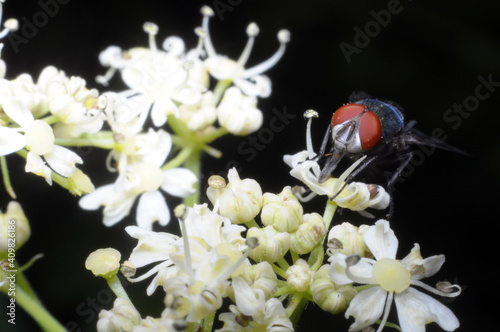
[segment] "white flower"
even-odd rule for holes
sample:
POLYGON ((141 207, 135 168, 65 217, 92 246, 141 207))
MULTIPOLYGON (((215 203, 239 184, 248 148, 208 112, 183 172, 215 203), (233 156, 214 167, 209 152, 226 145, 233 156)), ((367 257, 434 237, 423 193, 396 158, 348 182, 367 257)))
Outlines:
POLYGON ((52 184, 51 175, 52 170, 64 177, 70 177, 76 170, 75 163, 83 163, 82 159, 75 153, 63 147, 54 144, 54 134, 52 128, 49 124, 41 120, 35 120, 33 115, 26 105, 20 100, 14 97, 10 97, 2 96, 0 100, 4 111, 12 121, 18 124, 21 128, 0 127, 0 131, 1 155, 6 155, 19 150, 26 146, 29 148, 25 170, 44 177, 48 184, 52 184), (45 163, 45 162, 51 167, 49 168, 45 163), (24 135, 20 134, 24 131, 24 135))
POLYGON ((38 79, 36 88, 46 96, 46 100, 47 106, 51 113, 57 117, 59 122, 55 124, 54 129, 57 137, 77 137, 84 133, 97 133, 102 127, 105 117, 102 111, 103 105, 99 105, 98 100, 99 95, 96 89, 87 89, 85 80, 77 76, 67 77, 64 72, 52 66, 47 66, 41 73, 38 79))
POLYGON ((98 188, 93 192, 82 197, 79 202, 80 207, 89 210, 95 210, 104 205, 103 216, 103 223, 107 226, 112 226, 128 215, 135 201, 139 197, 136 219, 139 226, 151 230, 153 222, 158 221, 160 225, 165 226, 170 222, 170 213, 164 198, 160 192, 160 188, 171 195, 179 197, 187 197, 194 193, 193 185, 197 180, 196 176, 189 170, 182 168, 176 168, 163 171, 156 164, 142 162, 129 165, 114 184, 106 185, 98 188))
POLYGON ((172 114, 179 117, 178 105, 195 105, 200 102, 202 94, 206 90, 208 83, 208 75, 199 58, 202 50, 194 50, 185 54, 184 42, 178 37, 173 36, 166 39, 163 44, 164 51, 158 49, 154 40, 159 28, 153 23, 146 22, 143 29, 149 34, 149 48, 134 48, 124 53, 118 46, 111 46, 101 53, 99 57, 101 64, 111 67, 105 76, 98 76, 98 81, 106 86, 116 70, 120 70, 124 82, 131 89, 125 93, 130 96, 138 94, 143 97, 141 101, 141 108, 151 109, 151 117, 155 126, 162 126, 167 120, 167 115, 172 114))
POLYGON ((333 281, 340 285, 352 283, 368 284, 373 286, 362 291, 354 297, 345 313, 346 317, 355 316, 355 322, 350 326, 350 331, 358 331, 382 319, 378 331, 382 330, 388 317, 393 298, 398 312, 399 322, 403 332, 425 331, 425 324, 435 321, 446 331, 454 331, 459 325, 457 318, 450 310, 438 301, 429 296, 422 293, 411 286, 419 286, 438 295, 452 297, 459 295, 460 291, 449 293, 442 292, 426 285, 418 280, 436 273, 444 262, 444 255, 434 256, 424 259, 420 255, 419 247, 417 243, 410 254, 401 261, 395 259, 398 246, 398 241, 390 227, 388 222, 384 220, 379 220, 365 232, 363 238, 376 260, 354 256, 347 256, 340 253, 336 254, 329 259, 331 263, 329 274, 333 281))
POLYGON ((204 45, 208 57, 205 61, 206 65, 213 77, 219 80, 230 80, 248 96, 261 97, 268 97, 271 93, 271 83, 269 79, 261 74, 273 67, 280 59, 285 51, 286 45, 290 39, 290 33, 286 30, 281 30, 278 34, 278 38, 280 46, 277 52, 267 60, 253 67, 244 69, 250 55, 255 39, 259 32, 258 26, 254 23, 249 24, 246 31, 249 38, 244 50, 237 61, 228 58, 217 54, 212 44, 209 32, 209 19, 214 13, 207 5, 202 8, 203 19, 202 26, 206 34, 204 41, 204 45))
MULTIPOLYGON (((170 213, 167 205, 159 189, 173 196, 180 197, 188 197, 196 191, 193 186, 197 179, 193 172, 184 168, 177 168, 162 170, 162 166, 170 152, 172 143, 170 135, 161 129, 157 131, 150 129, 147 133, 139 134, 128 137, 123 137, 124 142, 121 151, 113 150, 108 159, 109 164, 112 160, 116 160, 119 175, 115 183, 98 188, 93 192, 81 198, 80 205, 83 209, 94 210, 104 205, 103 222, 106 226, 112 226, 128 215, 136 199, 140 196, 137 208, 137 225, 150 230, 153 223, 158 220, 160 225, 167 225, 170 220, 170 213)), ((110 170, 115 170, 111 165, 107 165, 110 170)))
POLYGON ((244 316, 237 306, 231 305, 229 308, 231 312, 227 313, 223 313, 219 315, 219 319, 224 322, 224 326, 220 329, 215 330, 218 332, 249 332, 258 331, 281 332, 290 332, 294 331, 293 326, 283 305, 282 302, 275 298, 271 298, 262 305, 257 312, 250 317, 244 316))

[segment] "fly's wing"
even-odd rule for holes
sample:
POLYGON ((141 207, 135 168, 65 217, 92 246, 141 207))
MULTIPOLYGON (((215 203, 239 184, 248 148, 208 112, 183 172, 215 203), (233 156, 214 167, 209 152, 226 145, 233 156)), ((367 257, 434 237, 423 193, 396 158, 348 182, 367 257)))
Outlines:
POLYGON ((412 127, 416 123, 412 120, 406 127, 398 139, 398 144, 400 148, 405 148, 410 145, 416 145, 439 148, 443 150, 461 154, 467 156, 471 156, 470 154, 443 141, 436 138, 430 136, 412 127))

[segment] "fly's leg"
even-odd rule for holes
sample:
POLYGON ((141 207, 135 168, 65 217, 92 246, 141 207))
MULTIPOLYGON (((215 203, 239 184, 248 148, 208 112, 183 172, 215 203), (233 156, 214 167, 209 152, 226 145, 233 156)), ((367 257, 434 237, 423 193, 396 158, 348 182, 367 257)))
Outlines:
POLYGON ((330 198, 332 200, 336 198, 355 177, 365 169, 374 161, 379 158, 377 157, 379 156, 370 156, 372 157, 368 157, 364 163, 356 169, 345 179, 345 183, 344 184, 336 194, 330 198))
POLYGON ((400 164, 395 172, 392 176, 387 183, 387 191, 390 197, 390 202, 389 211, 387 215, 387 220, 391 219, 392 216, 394 211, 394 185, 396 181, 413 157, 413 152, 411 151, 406 154, 405 153, 405 158, 400 164))

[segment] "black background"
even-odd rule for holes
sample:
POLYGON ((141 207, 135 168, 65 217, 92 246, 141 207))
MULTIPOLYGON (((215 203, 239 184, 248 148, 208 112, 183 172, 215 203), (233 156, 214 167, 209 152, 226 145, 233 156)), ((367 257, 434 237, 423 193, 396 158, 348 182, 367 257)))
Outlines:
MULTIPOLYGON (((226 136, 213 144, 225 154, 219 161, 205 155, 202 171, 205 180, 209 174, 223 172, 235 161, 239 166, 241 176, 258 179, 265 191, 278 193, 286 185, 297 185, 282 160, 282 155, 305 149, 305 122, 301 115, 308 107, 317 110, 321 117, 313 123, 314 145, 319 146, 327 124, 334 110, 344 103, 352 90, 364 90, 378 97, 397 101, 405 110, 407 118, 418 120, 418 128, 428 133, 440 127, 447 136, 447 142, 471 153, 471 157, 438 151, 426 157, 396 189, 395 210, 391 225, 400 241, 399 257, 404 257, 417 241, 424 257, 444 253, 447 260, 442 270, 429 283, 445 279, 464 285, 463 295, 452 301, 445 301, 462 322, 458 331, 482 331, 495 329, 495 300, 498 222, 496 201, 499 184, 497 173, 499 156, 498 130, 500 86, 462 118, 460 123, 446 122, 442 115, 454 105, 473 100, 480 76, 500 83, 499 1, 399 1, 399 13, 392 15, 389 23, 377 32, 373 13, 386 9, 391 1, 208 1, 88 1, 72 0, 58 5, 57 12, 43 21, 43 9, 38 1, 9 1, 4 4, 4 18, 16 17, 22 26, 36 21, 40 25, 24 43, 14 45, 6 38, 2 56, 7 64, 7 78, 13 78, 24 72, 37 76, 46 65, 54 65, 68 73, 86 78, 88 86, 106 90, 94 83, 94 77, 106 71, 97 61, 98 53, 110 45, 118 45, 125 49, 137 46, 147 46, 147 37, 141 29, 145 20, 159 24, 158 44, 169 35, 180 35, 191 49, 198 42, 192 30, 201 24, 199 9, 202 4, 227 4, 227 10, 216 15, 211 23, 212 38, 218 52, 237 59, 246 42, 245 30, 248 23, 255 21, 261 29, 248 65, 257 64, 270 56, 277 48, 276 32, 284 27, 291 31, 291 42, 282 61, 267 73, 273 83, 273 92, 270 98, 258 102, 264 114, 264 128, 269 128, 274 109, 297 115, 282 130, 269 137, 262 131, 254 135, 262 146, 254 158, 237 152, 238 146, 249 143, 248 138, 226 136), (373 28, 370 39, 348 63, 339 46, 343 42, 355 46, 356 27, 364 31, 367 24, 373 28)), ((46 256, 25 273, 49 311, 63 324, 74 322, 83 331, 94 331, 98 309, 92 309, 91 302, 109 309, 111 300, 104 280, 95 278, 84 267, 86 256, 97 248, 114 247, 121 251, 125 260, 136 243, 122 229, 135 222, 130 218, 109 229, 101 224, 102 212, 81 211, 78 200, 56 185, 50 189, 42 178, 24 172, 24 162, 18 156, 8 156, 14 187, 31 223, 32 238, 17 254, 20 263, 41 252, 46 256)), ((341 316, 332 316, 311 305, 306 310, 297 330, 347 330, 349 323, 341 316)), ((90 174, 97 186, 113 181, 106 172, 104 165, 105 152, 94 149, 79 149, 85 163, 81 168, 90 174)), ((161 296, 145 297, 147 282, 126 288, 144 316, 151 315, 158 317, 162 306, 161 296)), ((38 326, 18 307, 15 330, 36 331, 38 326)), ((372 223, 351 212, 336 216, 335 222, 372 223)), ((305 212, 323 212, 324 198, 304 205, 305 212)), ((0 193, 0 208, 4 211, 9 199, 2 189, 0 193)), ((0 331, 12 329, 1 316, 0 331)), ((119 90, 124 87, 116 77, 111 88, 119 90)), ((426 331, 440 331, 436 324, 430 324, 426 331)), ((5 307, 6 297, 0 296, 0 306, 5 307)), ((170 208, 179 202, 170 198, 170 208)))

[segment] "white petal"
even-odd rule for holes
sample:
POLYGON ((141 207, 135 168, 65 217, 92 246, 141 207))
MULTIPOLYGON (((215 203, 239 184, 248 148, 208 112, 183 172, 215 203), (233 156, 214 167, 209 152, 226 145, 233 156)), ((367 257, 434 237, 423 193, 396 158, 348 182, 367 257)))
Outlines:
POLYGON ((104 205, 104 203, 109 196, 113 193, 113 184, 109 184, 98 188, 93 192, 89 194, 83 196, 79 201, 79 205, 82 209, 89 210, 97 210, 100 206, 104 205))
POLYGON ((395 299, 400 326, 404 332, 425 332, 425 324, 435 321, 444 331, 453 331, 459 327, 459 321, 452 311, 435 299, 411 287, 399 294, 396 294, 395 299))
POLYGON ((262 75, 258 75, 247 79, 235 79, 234 83, 238 87, 248 96, 254 96, 258 97, 265 98, 269 97, 271 93, 271 83, 270 79, 266 76, 262 75))
POLYGON ((171 99, 162 99, 155 102, 151 110, 151 118, 153 122, 156 127, 160 127, 167 122, 167 114, 173 114, 177 117, 179 117, 179 112, 178 108, 175 104, 171 99))
POLYGON ((183 168, 173 168, 175 169, 170 169, 163 172, 164 176, 163 182, 161 186, 162 189, 171 195, 179 197, 187 197, 194 194, 195 190, 193 185, 198 181, 195 174, 191 171, 187 169, 183 168))
POLYGON ((355 317, 355 322, 350 326, 349 331, 358 331, 365 327, 373 324, 382 316, 387 295, 387 292, 379 286, 373 286, 358 293, 351 302, 345 314, 346 319, 350 316, 355 317))
POLYGON ((170 213, 166 204, 164 198, 158 190, 153 192, 147 192, 141 195, 137 208, 137 223, 139 227, 150 230, 152 229, 152 224, 158 220, 159 224, 165 226, 169 223, 170 219, 170 213))
POLYGON ((369 227, 369 228, 364 235, 363 238, 367 246, 377 260, 384 258, 388 258, 395 259, 398 246, 398 241, 394 233, 390 227, 389 222, 381 219, 376 222, 374 226, 369 227))
POLYGON ((233 285, 236 303, 238 308, 243 314, 251 316, 264 307, 265 303, 265 295, 261 289, 254 289, 240 276, 233 278, 233 285))
POLYGON ((408 268, 411 272, 411 279, 419 280, 433 275, 438 272, 445 261, 445 255, 436 255, 423 259, 420 253, 420 246, 415 243, 414 247, 408 255, 401 261, 404 266, 408 268))
POLYGON ((75 153, 67 148, 56 145, 54 145, 51 152, 44 155, 45 159, 51 168, 57 173, 64 177, 69 177, 76 171, 75 163, 83 163, 83 160, 75 153))
POLYGON ((178 236, 172 234, 161 232, 155 232, 135 226, 129 226, 124 229, 130 236, 138 240, 138 244, 133 250, 129 260, 135 267, 142 267, 151 263, 159 261, 163 261, 169 259, 169 254, 175 250, 174 244, 178 237, 178 236))
POLYGON ((17 151, 21 149, 26 145, 24 136, 13 129, 4 126, 0 126, 0 156, 4 156, 17 151))
POLYGON ((5 112, 11 119, 22 127, 27 127, 30 123, 34 121, 34 117, 26 105, 20 100, 16 98, 8 98, 2 102, 2 107, 5 112))
POLYGON ((37 175, 44 177, 46 181, 49 185, 52 185, 51 173, 52 173, 51 169, 48 167, 39 155, 33 152, 29 152, 26 159, 25 172, 31 172, 37 175))

